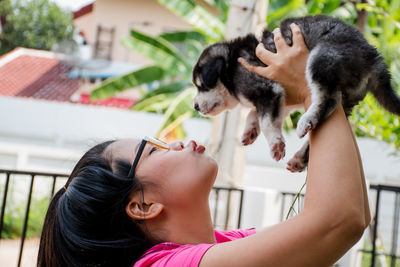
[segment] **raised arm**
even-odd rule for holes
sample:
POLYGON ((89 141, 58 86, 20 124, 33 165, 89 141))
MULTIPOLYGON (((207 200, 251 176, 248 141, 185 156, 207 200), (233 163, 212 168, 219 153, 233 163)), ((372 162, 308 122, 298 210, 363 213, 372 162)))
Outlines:
MULTIPOLYGON (((370 219, 363 172, 356 142, 342 107, 341 106, 317 128, 310 133, 310 156, 304 209, 296 216, 280 224, 259 231, 254 235, 233 242, 218 244, 212 247, 203 257, 200 266, 319 266, 330 266, 336 261, 359 240, 370 219)), ((268 75, 274 74, 277 81, 282 83, 284 79, 289 80, 293 86, 290 90, 298 89, 299 93, 291 90, 288 94, 291 101, 299 103, 300 99, 308 107, 310 103, 310 95, 304 92, 303 88, 294 88, 298 85, 306 84, 304 77, 292 75, 293 70, 285 71, 281 61, 278 65, 279 73, 273 72, 274 62, 268 62, 268 75), (298 82, 292 83, 295 78, 298 82)), ((297 48, 302 39, 298 27, 291 27, 294 34, 294 47, 285 49, 297 48)), ((304 74, 305 62, 300 60, 295 61, 297 52, 291 55, 292 62, 301 62, 304 74)), ((275 40, 279 52, 283 45, 277 33, 275 40)), ((299 64, 295 63, 291 67, 295 70, 299 64)), ((256 54, 260 57, 265 50, 256 54)), ((285 63, 288 59, 281 56, 285 63)), ((258 69, 261 75, 263 70, 258 69)))

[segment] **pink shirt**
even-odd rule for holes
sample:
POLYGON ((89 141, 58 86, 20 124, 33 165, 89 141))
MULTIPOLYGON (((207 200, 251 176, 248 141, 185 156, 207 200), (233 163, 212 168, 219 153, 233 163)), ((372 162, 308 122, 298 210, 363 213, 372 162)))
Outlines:
MULTIPOLYGON (((149 266, 154 267, 197 267, 206 251, 215 244, 207 244, 189 245, 191 244, 182 245, 175 243, 166 242, 157 245, 147 250, 140 260, 135 263, 134 267, 145 267, 149 266)), ((255 229, 243 230, 221 231, 214 231, 216 240, 216 243, 221 243, 236 240, 251 235, 255 233, 255 229)))

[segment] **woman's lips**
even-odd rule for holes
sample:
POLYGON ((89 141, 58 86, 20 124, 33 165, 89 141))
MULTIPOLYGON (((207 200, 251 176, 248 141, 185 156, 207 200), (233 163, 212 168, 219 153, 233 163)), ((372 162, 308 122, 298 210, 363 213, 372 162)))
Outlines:
POLYGON ((195 151, 199 153, 203 153, 205 151, 205 147, 201 145, 197 146, 195 151))
POLYGON ((192 147, 193 151, 199 153, 203 153, 205 151, 205 147, 201 145, 197 145, 197 143, 193 140, 190 141, 190 146, 192 147))

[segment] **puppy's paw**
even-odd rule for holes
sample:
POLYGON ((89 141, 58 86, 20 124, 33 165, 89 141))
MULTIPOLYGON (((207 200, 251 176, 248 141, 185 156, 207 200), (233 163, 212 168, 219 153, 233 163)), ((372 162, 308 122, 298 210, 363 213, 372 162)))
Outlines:
POLYGON ((271 144, 271 157, 277 161, 281 160, 285 155, 285 144, 282 138, 276 138, 271 144))
POLYGON ((242 145, 246 146, 251 144, 255 141, 259 134, 259 130, 257 127, 253 127, 251 128, 247 128, 242 137, 241 141, 242 145))
POLYGON ((288 161, 286 169, 292 172, 301 172, 307 167, 307 163, 302 159, 302 155, 296 153, 292 159, 288 161))
POLYGON ((297 125, 296 131, 297 135, 301 138, 305 136, 309 131, 313 129, 315 125, 313 123, 312 119, 308 117, 302 116, 299 121, 297 125))

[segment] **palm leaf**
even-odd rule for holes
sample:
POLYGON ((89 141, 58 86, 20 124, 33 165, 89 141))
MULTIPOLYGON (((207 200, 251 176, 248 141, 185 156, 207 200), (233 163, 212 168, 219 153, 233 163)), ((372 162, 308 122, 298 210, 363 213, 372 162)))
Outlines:
POLYGON ((160 34, 158 37, 162 38, 173 44, 181 46, 181 50, 187 61, 191 66, 194 65, 200 54, 204 49, 207 43, 206 38, 203 34, 197 31, 180 31, 176 32, 171 32, 160 34))
POLYGON ((133 110, 145 112, 160 113, 162 113, 166 111, 171 104, 175 98, 177 94, 171 94, 166 93, 164 94, 154 95, 154 96, 144 99, 146 100, 141 100, 140 103, 135 104, 132 109, 133 110))
POLYGON ((279 6, 274 10, 270 10, 267 16, 267 21, 268 25, 271 29, 279 26, 279 22, 283 20, 288 17, 293 16, 303 15, 307 11, 303 8, 305 7, 305 1, 303 0, 289 0, 285 5, 279 6))
POLYGON ((163 123, 162 123, 159 132, 158 130, 158 135, 163 132, 164 129, 170 125, 180 125, 179 120, 189 117, 193 116, 194 110, 192 106, 193 100, 196 93, 195 89, 192 87, 185 90, 178 95, 174 100, 166 111, 164 117, 163 123))
POLYGON ((108 98, 114 95, 118 92, 136 87, 140 85, 149 83, 154 81, 161 80, 166 76, 167 72, 163 69, 157 66, 149 66, 124 75, 120 77, 106 80, 101 86, 92 91, 91 95, 91 99, 94 100, 108 98))
POLYGON ((224 11, 229 8, 229 1, 227 0, 203 0, 206 2, 211 5, 215 6, 216 7, 222 11, 224 11))
POLYGON ((308 13, 312 15, 324 13, 322 14, 329 14, 336 10, 340 5, 341 3, 341 1, 333 0, 312 0, 307 3, 307 5, 308 13))
POLYGON ((185 42, 191 40, 197 41, 201 43, 206 43, 206 37, 201 33, 197 31, 174 31, 176 32, 171 32, 163 33, 158 36, 172 43, 177 42, 175 43, 181 42, 185 42))
POLYGON ((177 93, 181 91, 189 85, 191 83, 187 80, 181 80, 183 81, 174 82, 164 85, 162 85, 159 87, 145 94, 137 104, 138 104, 142 101, 146 100, 148 98, 152 97, 156 95, 162 94, 177 93))
POLYGON ((163 140, 171 140, 182 139, 184 138, 186 134, 182 125, 183 122, 187 119, 191 118, 193 113, 192 111, 188 111, 179 116, 173 121, 169 124, 157 134, 157 137, 163 140))
POLYGON ((131 36, 122 38, 122 43, 128 48, 132 50, 136 51, 142 55, 150 59, 157 65, 173 73, 186 72, 192 68, 180 54, 177 48, 170 43, 164 39, 159 37, 152 37, 132 29, 131 32, 131 36))
POLYGON ((204 8, 192 1, 188 0, 156 0, 161 4, 180 17, 197 30, 207 36, 210 41, 218 41, 223 39, 225 31, 225 26, 222 21, 221 21, 212 14, 210 13, 204 8))
POLYGON ((156 89, 151 91, 143 96, 140 101, 135 104, 132 109, 133 110, 151 112, 161 113, 165 111, 176 97, 176 95, 190 84, 187 80, 183 80, 185 81, 175 82, 161 86, 156 89))

